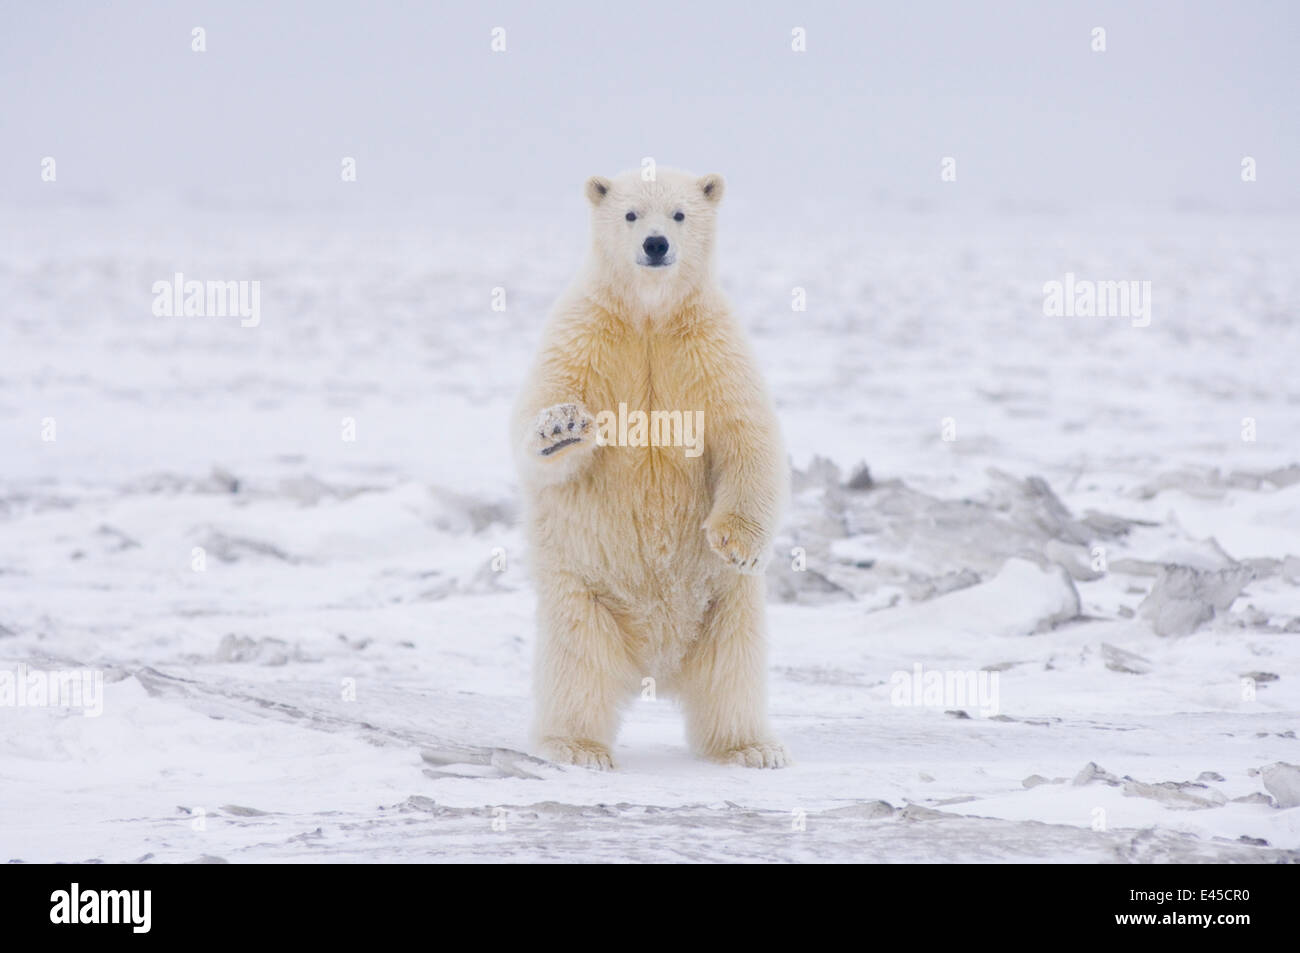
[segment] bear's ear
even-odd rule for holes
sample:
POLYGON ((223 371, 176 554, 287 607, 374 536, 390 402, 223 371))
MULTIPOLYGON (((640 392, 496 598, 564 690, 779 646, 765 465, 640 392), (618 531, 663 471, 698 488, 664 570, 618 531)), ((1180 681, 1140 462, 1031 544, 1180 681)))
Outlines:
POLYGON ((705 198, 715 206, 719 203, 725 190, 725 181, 720 174, 710 174, 701 177, 698 181, 698 185, 705 198))
POLYGON ((593 206, 600 204, 608 193, 613 184, 607 179, 599 176, 593 176, 585 182, 585 193, 588 199, 593 206))

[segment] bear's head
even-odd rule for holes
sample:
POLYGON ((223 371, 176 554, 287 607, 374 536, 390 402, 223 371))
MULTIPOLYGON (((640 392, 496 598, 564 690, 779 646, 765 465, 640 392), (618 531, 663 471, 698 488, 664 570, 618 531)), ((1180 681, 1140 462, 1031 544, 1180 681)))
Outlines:
POLYGON ((723 177, 715 174, 699 176, 678 170, 659 167, 651 180, 638 171, 625 172, 612 179, 594 176, 586 181, 585 192, 591 207, 592 233, 592 262, 594 278, 618 299, 652 310, 671 306, 711 281, 716 211, 725 188, 723 177))

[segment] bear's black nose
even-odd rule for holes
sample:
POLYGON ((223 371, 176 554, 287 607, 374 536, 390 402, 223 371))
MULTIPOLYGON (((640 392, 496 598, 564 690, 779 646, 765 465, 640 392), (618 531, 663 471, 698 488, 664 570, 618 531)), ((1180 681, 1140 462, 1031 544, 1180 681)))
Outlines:
POLYGON ((643 244, 643 249, 648 257, 652 260, 662 259, 667 254, 669 247, 669 242, 665 237, 659 236, 651 236, 646 238, 643 244))

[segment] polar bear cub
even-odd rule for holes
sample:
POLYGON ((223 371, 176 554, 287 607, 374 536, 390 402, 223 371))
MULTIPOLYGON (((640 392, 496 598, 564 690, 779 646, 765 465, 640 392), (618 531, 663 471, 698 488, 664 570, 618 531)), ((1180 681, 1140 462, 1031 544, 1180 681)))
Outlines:
POLYGON ((623 706, 648 689, 681 701, 692 748, 710 759, 756 767, 781 767, 789 758, 770 730, 766 710, 766 644, 763 570, 787 491, 788 468, 773 409, 747 341, 714 279, 715 216, 724 191, 724 178, 660 168, 651 182, 637 172, 586 181, 592 240, 586 266, 552 311, 533 370, 515 406, 514 440, 538 596, 538 639, 534 658, 535 746, 554 762, 613 768, 612 749, 623 706))

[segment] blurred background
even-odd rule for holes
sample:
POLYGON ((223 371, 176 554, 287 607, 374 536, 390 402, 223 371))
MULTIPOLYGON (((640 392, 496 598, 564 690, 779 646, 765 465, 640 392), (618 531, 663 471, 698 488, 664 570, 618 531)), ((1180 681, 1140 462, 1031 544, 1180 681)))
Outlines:
POLYGON ((729 202, 772 221, 831 211, 856 224, 885 202, 920 211, 962 203, 976 209, 1059 209, 1121 203, 1240 212, 1297 210, 1294 38, 1300 11, 1287 2, 1251 2, 1231 9, 1210 2, 970 3, 658 3, 651 5, 488 3, 236 3, 49 3, 12 8, 0 43, 4 133, 0 194, 15 202, 52 201, 34 171, 34 156, 59 159, 60 197, 68 204, 130 203, 152 193, 186 202, 238 202, 341 213, 363 207, 411 212, 436 228, 445 203, 473 203, 472 222, 527 227, 507 218, 521 205, 561 218, 585 175, 636 166, 644 156, 691 169, 725 171, 734 186, 729 202), (1262 173, 1252 189, 1242 189, 1237 169, 1243 154, 1256 157, 1262 173), (959 159, 958 187, 941 189, 938 164, 945 155, 959 159), (357 158, 358 182, 340 189, 339 156, 357 158), (206 30, 206 53, 190 50, 193 27, 206 30), (791 52, 794 28, 806 30, 806 53, 791 52), (492 29, 503 28, 505 51, 492 52, 492 29), (1105 29, 1105 53, 1092 50, 1096 27, 1105 29))

